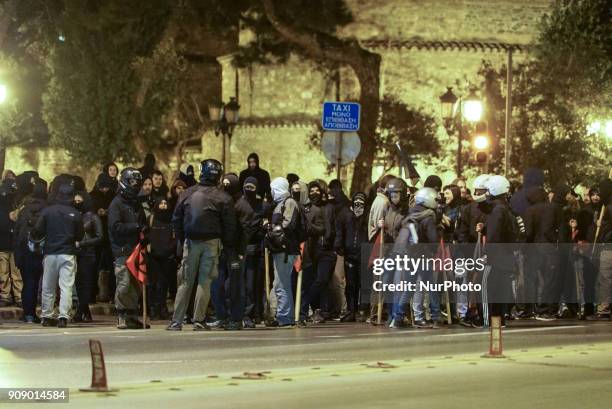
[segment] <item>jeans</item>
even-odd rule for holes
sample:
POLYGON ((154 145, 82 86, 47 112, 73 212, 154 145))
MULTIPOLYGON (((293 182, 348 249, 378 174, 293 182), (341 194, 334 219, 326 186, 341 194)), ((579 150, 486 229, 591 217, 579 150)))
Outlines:
POLYGON ((60 288, 59 318, 70 318, 70 313, 72 306, 72 289, 74 284, 76 272, 76 256, 72 255, 46 255, 43 260, 44 272, 43 270, 42 293, 42 318, 53 318, 56 294, 58 283, 60 288))
POLYGON ((347 307, 347 311, 350 313, 354 313, 358 312, 359 308, 360 282, 360 260, 354 260, 346 257, 344 261, 345 267, 345 274, 346 280, 345 295, 347 307))
POLYGON ((295 323, 294 302, 292 287, 292 277, 293 265, 297 256, 295 255, 287 255, 284 253, 277 253, 272 255, 274 266, 275 279, 274 280, 274 290, 277 301, 276 318, 280 325, 287 325, 295 323))
POLYGON ((97 266, 95 252, 79 255, 77 258, 77 264, 76 287, 78 298, 78 313, 89 313, 89 304, 93 302, 95 287, 97 279, 97 266))
POLYGON ((21 251, 23 251, 24 257, 22 257, 21 274, 22 272, 23 285, 21 297, 23 306, 24 316, 36 316, 36 311, 37 299, 40 279, 43 273, 43 256, 34 254, 27 250, 27 245, 22 245, 21 251))
POLYGON ((218 266, 221 243, 219 239, 214 239, 205 241, 186 239, 183 246, 183 257, 178 276, 177 283, 179 283, 174 308, 173 322, 182 323, 186 311, 190 300, 192 290, 197 280, 197 287, 194 305, 193 321, 203 321, 210 298, 210 289, 212 280, 218 276, 218 266))
MULTIPOLYGON (((413 299, 412 306, 414 313, 415 321, 421 321, 425 319, 425 313, 423 304, 424 296, 424 292, 419 287, 421 282, 428 282, 433 285, 434 281, 432 272, 422 271, 417 274, 416 289, 413 299)), ((441 318, 440 303, 440 294, 436 291, 429 291, 429 306, 431 314, 431 319, 438 322, 441 318)))

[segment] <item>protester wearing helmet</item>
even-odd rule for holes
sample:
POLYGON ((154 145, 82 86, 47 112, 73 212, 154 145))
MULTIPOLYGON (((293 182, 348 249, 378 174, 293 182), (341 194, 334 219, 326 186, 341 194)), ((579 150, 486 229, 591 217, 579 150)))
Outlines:
POLYGON ((393 243, 400 229, 402 219, 406 217, 408 213, 408 203, 407 185, 404 180, 397 178, 392 178, 387 184, 385 191, 390 203, 388 210, 384 218, 385 239, 385 243, 393 243))
POLYGON ((183 246, 183 262, 178 273, 181 283, 177 291, 173 319, 167 329, 177 331, 182 329, 183 319, 189 303, 192 289, 196 282, 198 286, 194 303, 193 330, 209 330, 204 320, 210 297, 210 287, 212 280, 218 276, 218 260, 222 245, 228 255, 230 263, 234 262, 237 220, 231 196, 217 186, 224 171, 221 163, 214 159, 205 159, 200 166, 200 183, 189 188, 181 195, 174 211, 173 222, 177 238, 183 246))
POLYGON ((121 170, 118 186, 118 193, 111 203, 108 210, 108 233, 112 251, 115 259, 114 268, 116 280, 115 303, 118 319, 117 329, 142 328, 142 324, 138 322, 138 284, 126 267, 126 260, 140 240, 140 234, 146 224, 145 214, 138 200, 138 196, 142 183, 142 175, 137 169, 129 167, 121 170))

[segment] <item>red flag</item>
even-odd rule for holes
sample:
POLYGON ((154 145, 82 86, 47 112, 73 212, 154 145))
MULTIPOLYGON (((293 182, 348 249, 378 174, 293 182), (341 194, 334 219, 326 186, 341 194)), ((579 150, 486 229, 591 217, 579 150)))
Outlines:
POLYGON ((126 261, 126 265, 131 274, 141 283, 144 284, 146 280, 147 269, 145 259, 145 247, 138 243, 126 261))
POLYGON ((302 269, 302 261, 304 250, 304 243, 301 243, 300 246, 300 254, 296 259, 293 265, 294 268, 296 272, 300 272, 302 269))
POLYGON ((445 245, 443 238, 441 238, 440 241, 436 254, 436 258, 442 260, 442 266, 443 270, 446 260, 451 259, 451 256, 449 247, 445 245))
POLYGON ((381 229, 381 231, 377 236, 372 249, 369 259, 368 263, 368 267, 372 267, 374 264, 374 260, 383 256, 380 252, 381 243, 383 231, 381 229))

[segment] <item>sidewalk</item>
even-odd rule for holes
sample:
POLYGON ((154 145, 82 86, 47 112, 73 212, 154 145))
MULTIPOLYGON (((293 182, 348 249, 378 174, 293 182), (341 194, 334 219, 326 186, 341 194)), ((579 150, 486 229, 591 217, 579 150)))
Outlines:
MULTIPOLYGON (((105 315, 112 316, 116 315, 115 312, 115 308, 114 304, 110 303, 98 303, 90 305, 90 310, 93 315, 105 315)), ((7 307, 0 307, 0 320, 18 320, 22 318, 22 308, 14 306, 7 307)), ((40 306, 37 309, 38 314, 40 315, 40 306)))

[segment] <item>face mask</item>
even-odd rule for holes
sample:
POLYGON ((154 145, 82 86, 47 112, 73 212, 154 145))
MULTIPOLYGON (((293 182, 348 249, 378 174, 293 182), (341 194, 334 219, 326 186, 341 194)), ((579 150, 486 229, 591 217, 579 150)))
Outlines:
POLYGON ((311 192, 309 195, 310 200, 314 203, 320 202, 319 201, 321 197, 320 193, 316 192, 311 192))
POLYGON ((252 200, 256 199, 257 192, 256 191, 248 190, 244 190, 244 194, 247 199, 252 200))
POLYGON ((83 208, 83 202, 73 202, 73 207, 78 210, 81 211, 83 208))
POLYGON ((390 194, 390 200, 394 205, 398 205, 400 202, 401 198, 401 194, 398 192, 393 192, 391 193, 390 194))
POLYGON ((364 213, 364 207, 362 206, 356 206, 355 208, 354 206, 353 212, 356 217, 361 217, 364 213))
POLYGON ((301 196, 301 192, 299 191, 292 191, 292 196, 294 200, 299 201, 300 201, 301 196))

